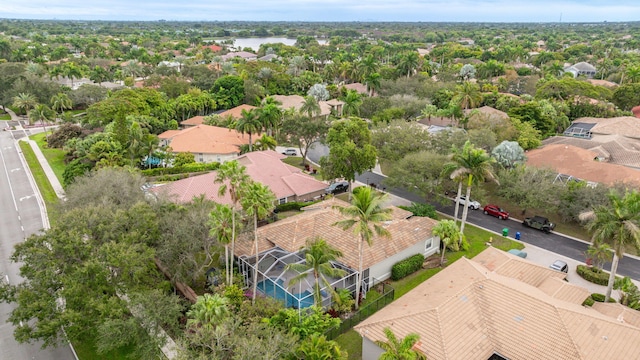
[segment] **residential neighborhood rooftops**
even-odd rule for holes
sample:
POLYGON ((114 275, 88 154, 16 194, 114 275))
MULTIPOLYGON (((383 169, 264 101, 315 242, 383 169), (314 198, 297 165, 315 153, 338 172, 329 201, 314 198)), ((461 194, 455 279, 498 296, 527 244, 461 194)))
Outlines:
MULTIPOLYGON (((637 358, 640 353, 640 329, 593 309, 581 306, 582 301, 574 290, 561 290, 565 285, 558 284, 559 279, 549 273, 550 280, 545 280, 537 287, 492 270, 473 259, 462 258, 373 315, 354 328, 371 343, 377 340, 386 341, 383 329, 389 327, 399 339, 411 333, 420 334, 420 341, 413 347, 425 354, 429 360, 447 359, 474 360, 487 360, 496 352, 509 359, 615 359, 637 358)), ((496 254, 500 250, 490 247, 478 256, 483 256, 484 261, 495 262, 499 269, 512 261, 529 262, 511 255, 512 260, 496 254)))
POLYGON ((243 104, 227 110, 219 113, 218 115, 225 118, 230 116, 234 118, 234 119, 238 119, 241 118, 243 110, 248 111, 254 110, 258 108, 256 107, 251 105, 243 104))
POLYGON ((161 140, 168 140, 173 152, 184 152, 214 154, 231 154, 240 152, 240 146, 249 143, 248 137, 243 135, 235 130, 220 127, 204 125, 202 124, 187 128, 183 130, 169 130, 162 133, 158 136, 161 140))
POLYGON ((596 125, 590 130, 594 133, 606 135, 620 135, 632 138, 640 139, 640 122, 635 116, 621 116, 623 117, 605 118, 584 117, 574 120, 574 122, 585 123, 592 123, 596 125))

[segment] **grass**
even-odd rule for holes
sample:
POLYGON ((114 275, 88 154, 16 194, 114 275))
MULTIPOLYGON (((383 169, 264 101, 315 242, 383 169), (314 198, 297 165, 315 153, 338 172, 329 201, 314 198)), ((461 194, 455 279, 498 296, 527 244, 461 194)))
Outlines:
MULTIPOLYGON (((284 158, 282 161, 285 163, 300 169, 304 171, 304 167, 302 164, 302 157, 296 156, 298 157, 291 156, 284 158)), ((309 163, 313 168, 318 170, 316 174, 308 174, 319 180, 323 180, 321 175, 320 172, 320 168, 312 165, 309 163)))
POLYGON ((104 359, 115 360, 124 360, 129 359, 134 349, 132 346, 124 347, 115 351, 111 351, 107 353, 101 355, 97 353, 96 349, 96 345, 94 341, 89 339, 81 342, 74 342, 73 346, 77 354, 79 359, 84 360, 100 360, 104 359))
POLYGON ((349 360, 362 360, 362 338, 356 331, 352 329, 341 335, 334 340, 339 344, 341 349, 347 351, 349 360))
POLYGON ((3 114, 1 115, 0 116, 0 121, 6 121, 11 120, 11 116, 8 114, 3 114))
POLYGON ((20 141, 19 144, 24 156, 42 196, 46 206, 50 221, 54 223, 55 217, 55 206, 59 200, 57 196, 35 154, 30 144, 20 141))
POLYGON ((63 174, 66 166, 64 161, 65 153, 62 149, 50 148, 46 145, 45 133, 40 134, 33 135, 29 138, 36 142, 44 155, 59 181, 63 184, 63 174))

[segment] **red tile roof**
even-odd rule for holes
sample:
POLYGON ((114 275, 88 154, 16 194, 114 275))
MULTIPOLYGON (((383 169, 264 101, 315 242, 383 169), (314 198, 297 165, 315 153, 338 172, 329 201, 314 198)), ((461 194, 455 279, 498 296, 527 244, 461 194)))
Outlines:
POLYGON ((240 152, 240 146, 249 143, 249 139, 233 129, 204 125, 197 125, 183 130, 169 130, 159 135, 160 139, 169 140, 169 145, 173 150, 173 152, 184 152, 210 154, 231 154, 240 152))

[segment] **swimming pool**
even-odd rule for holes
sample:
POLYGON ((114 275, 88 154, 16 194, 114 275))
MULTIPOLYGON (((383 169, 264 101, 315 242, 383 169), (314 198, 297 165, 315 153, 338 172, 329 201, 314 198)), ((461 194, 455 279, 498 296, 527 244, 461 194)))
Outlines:
POLYGON ((312 293, 306 289, 303 293, 290 294, 285 291, 283 287, 284 283, 282 279, 272 280, 274 279, 265 279, 257 284, 257 288, 264 294, 284 302, 286 307, 301 308, 310 307, 314 302, 313 296, 308 296, 312 293), (277 282, 279 286, 275 286, 277 282))

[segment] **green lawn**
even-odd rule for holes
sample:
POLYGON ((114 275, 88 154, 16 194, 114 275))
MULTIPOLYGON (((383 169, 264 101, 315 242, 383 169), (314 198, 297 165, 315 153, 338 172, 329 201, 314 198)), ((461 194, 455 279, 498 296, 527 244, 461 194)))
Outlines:
POLYGON ((3 114, 1 115, 0 116, 0 121, 2 121, 11 120, 11 116, 8 114, 3 114))
MULTIPOLYGON (((287 157, 282 160, 285 163, 298 168, 302 170, 304 170, 304 166, 302 164, 302 157, 298 156, 297 157, 291 156, 287 157)), ((321 175, 320 172, 320 168, 309 163, 313 168, 318 170, 316 174, 309 174, 311 175, 318 180, 323 180, 321 175)))
POLYGON ((354 330, 350 330, 336 338, 335 342, 336 341, 339 345, 341 349, 347 351, 349 360, 362 360, 362 337, 354 330))
POLYGON ((20 141, 19 144, 24 156, 42 196, 47 208, 47 211, 49 216, 50 222, 54 222, 55 218, 55 206, 59 200, 45 173, 36 157, 30 144, 20 141))
POLYGON ((125 360, 130 359, 130 356, 133 351, 133 347, 124 347, 116 351, 112 351, 103 355, 99 355, 96 350, 96 346, 92 340, 87 340, 80 342, 74 342, 73 346, 77 354, 79 359, 84 360, 125 360))
POLYGON ((45 133, 33 135, 29 138, 36 142, 40 148, 59 181, 62 183, 63 181, 63 175, 65 168, 65 164, 64 160, 65 156, 65 152, 63 150, 54 148, 50 148, 46 145, 45 138, 45 133))

